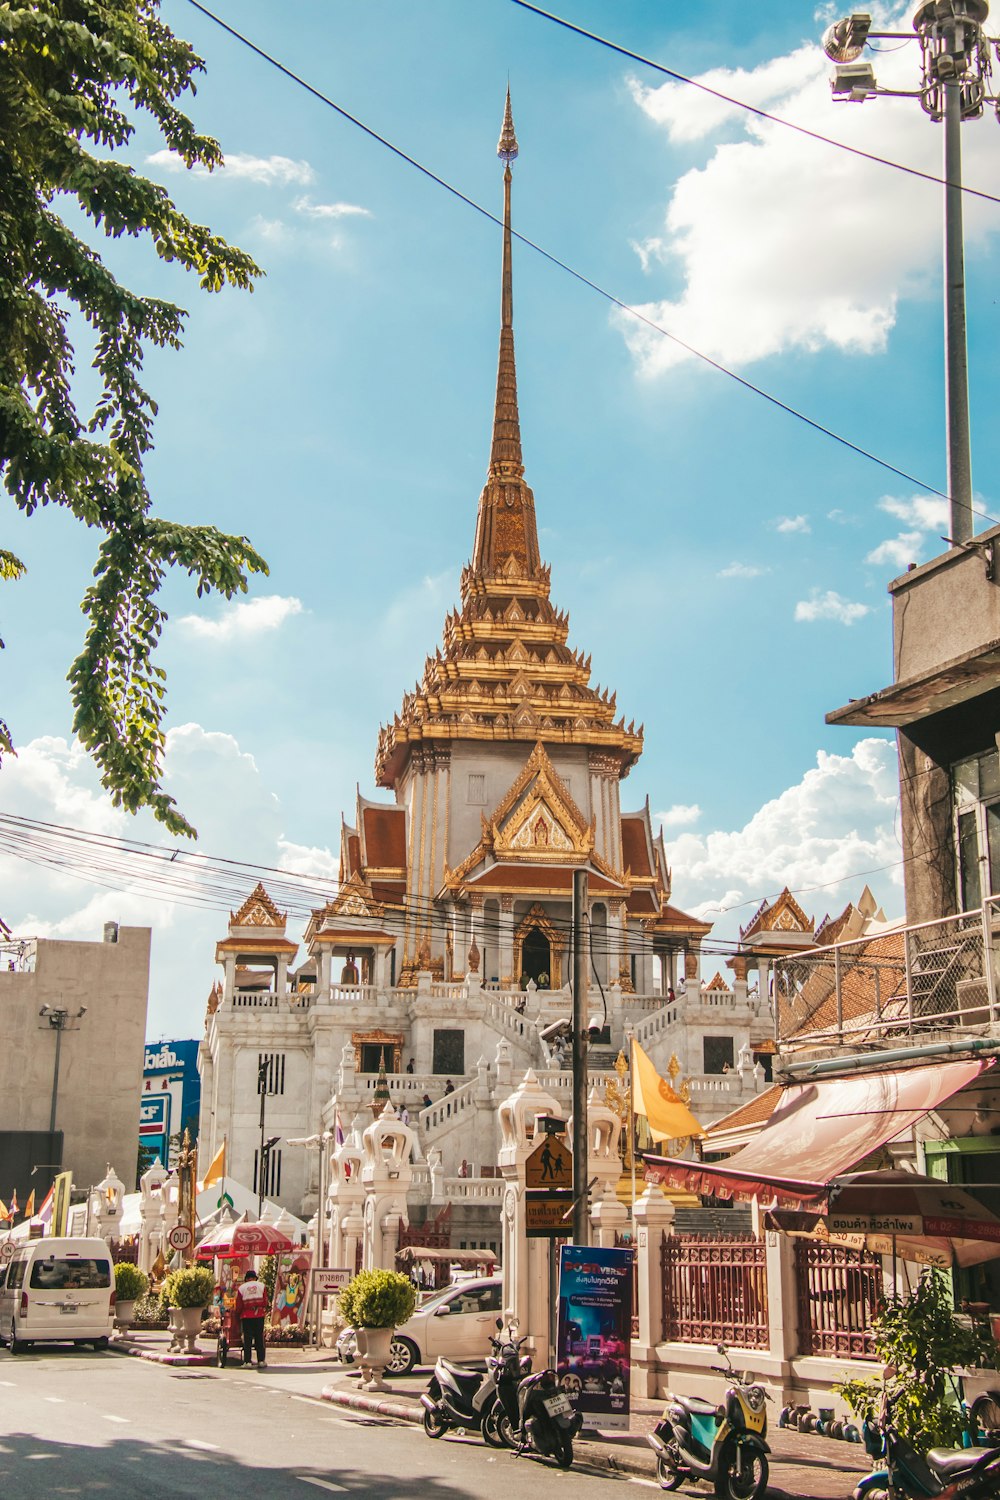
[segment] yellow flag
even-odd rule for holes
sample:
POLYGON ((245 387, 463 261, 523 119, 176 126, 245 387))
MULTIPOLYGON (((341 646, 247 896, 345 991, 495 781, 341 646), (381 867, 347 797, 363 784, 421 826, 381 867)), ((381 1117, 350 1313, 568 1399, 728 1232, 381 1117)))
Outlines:
POLYGON ((11 1218, 11 1214, 3 1200, 0 1198, 0 1221, 7 1221, 11 1218))
POLYGON ((203 1180, 199 1185, 199 1191, 202 1191, 213 1183, 225 1179, 226 1138, 223 1142, 208 1168, 203 1180))
POLYGON ((647 1118, 651 1137, 658 1142, 690 1136, 703 1136, 706 1132, 668 1082, 660 1077, 650 1059, 639 1044, 633 1040, 631 1079, 633 1111, 647 1118))
POLYGON ((24 1213, 26 1217, 31 1217, 35 1211, 35 1191, 32 1189, 25 1204, 24 1213))

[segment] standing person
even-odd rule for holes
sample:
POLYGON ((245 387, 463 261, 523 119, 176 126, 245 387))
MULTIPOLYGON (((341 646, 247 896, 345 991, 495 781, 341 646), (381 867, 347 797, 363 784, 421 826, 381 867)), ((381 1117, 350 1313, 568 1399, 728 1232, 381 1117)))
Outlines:
POLYGON ((265 1367, 264 1325, 267 1302, 267 1290, 255 1271, 248 1268, 236 1295, 236 1311, 241 1320, 244 1367, 250 1367, 252 1349, 256 1349, 258 1369, 265 1367))

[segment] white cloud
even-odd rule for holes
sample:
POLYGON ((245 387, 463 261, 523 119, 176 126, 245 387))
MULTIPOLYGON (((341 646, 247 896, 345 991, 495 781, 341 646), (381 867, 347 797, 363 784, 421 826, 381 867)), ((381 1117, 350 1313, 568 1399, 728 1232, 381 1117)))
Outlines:
POLYGON ((879 508, 888 514, 916 528, 931 531, 946 530, 949 523, 949 508, 947 500, 924 496, 916 496, 906 500, 885 496, 878 502, 879 508))
POLYGON ((279 837, 278 842, 279 851, 278 868, 300 875, 315 877, 336 883, 339 876, 339 857, 326 847, 304 845, 279 837))
POLYGON ((919 561, 925 538, 920 531, 902 532, 896 537, 885 540, 867 554, 865 561, 872 564, 889 564, 900 571, 910 563, 919 561))
POLYGON ((870 606, 861 603, 849 601, 831 589, 823 593, 814 590, 809 600, 796 602, 794 617, 797 622, 815 622, 821 620, 831 620, 846 625, 850 625, 870 612, 870 606))
POLYGON ((667 251, 667 243, 662 237, 654 236, 641 241, 630 240, 629 244, 638 257, 643 273, 648 274, 653 263, 664 261, 667 251))
POLYGON ((681 833, 668 847, 676 903, 716 924, 713 937, 733 936, 739 924, 745 925, 762 898, 789 886, 808 915, 838 912, 869 883, 890 916, 901 909, 901 852, 895 826, 898 797, 896 752, 892 741, 871 738, 859 741, 848 756, 819 751, 816 764, 797 782, 761 808, 742 828, 705 834, 681 833))
POLYGON ((688 826, 698 821, 701 816, 701 808, 696 804, 674 804, 668 810, 655 814, 654 821, 658 820, 665 826, 688 826))
POLYGON ((745 579, 751 579, 761 576, 771 570, 762 566, 747 564, 738 561, 734 561, 718 572, 716 576, 722 579, 736 578, 745 579))
POLYGON ((371 211, 362 206, 346 202, 322 203, 313 203, 306 195, 296 200, 293 205, 295 211, 307 217, 318 219, 337 219, 353 216, 371 217, 371 211))
MULTIPOLYGON (((248 180, 264 186, 296 185, 305 186, 314 182, 315 174, 308 162, 295 160, 279 155, 260 157, 242 153, 233 153, 226 156, 224 165, 211 174, 205 166, 197 165, 190 169, 193 176, 212 176, 248 180)), ((172 151, 162 149, 146 157, 147 164, 173 172, 184 172, 188 170, 182 158, 172 151)))
POLYGON ((800 514, 793 517, 785 516, 777 518, 774 522, 774 529, 781 534, 791 534, 795 533, 808 534, 811 530, 810 522, 806 516, 800 514))
POLYGON ((198 615, 185 615, 177 621, 177 626, 196 639, 221 642, 277 630, 290 618, 304 612, 302 602, 294 596, 270 595, 230 605, 216 619, 207 619, 198 615))
MULTIPOLYGON (((692 150, 703 149, 703 159, 680 176, 649 239, 663 240, 663 298, 640 305, 641 313, 716 360, 736 368, 791 349, 813 353, 826 347, 870 355, 885 349, 900 298, 935 293, 940 255, 940 197, 920 178, 873 164, 673 82, 650 87, 634 81, 631 91, 638 106, 690 160, 692 150)), ((750 70, 717 68, 698 80, 837 141, 871 152, 873 140, 870 111, 833 103, 829 87, 830 65, 823 54, 817 40, 750 70)), ((909 99, 881 98, 878 104, 877 154, 939 176, 940 137, 909 99)), ((681 347, 622 312, 614 316, 643 374, 656 375, 692 357, 681 347)), ((874 58, 880 85, 911 90, 919 79, 916 48, 906 47, 874 58)), ((963 138, 967 182, 991 182, 992 140, 986 130, 971 130, 963 138)), ((965 209, 970 254, 997 226, 985 204, 970 200, 965 209)))

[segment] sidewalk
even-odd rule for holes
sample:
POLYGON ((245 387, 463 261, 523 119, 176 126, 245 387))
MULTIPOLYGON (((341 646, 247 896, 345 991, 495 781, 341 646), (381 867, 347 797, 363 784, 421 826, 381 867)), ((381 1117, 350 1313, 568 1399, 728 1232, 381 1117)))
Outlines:
MULTIPOLYGON (((419 1399, 429 1377, 429 1369, 404 1377, 391 1377, 385 1392, 370 1393, 357 1390, 358 1373, 355 1367, 345 1367, 326 1349, 288 1345, 268 1346, 266 1369, 243 1372, 238 1354, 231 1354, 227 1368, 237 1375, 294 1386, 297 1392, 352 1410, 422 1426, 423 1410, 419 1399)), ((862 1446, 779 1428, 769 1407, 770 1480, 768 1494, 776 1500, 849 1500, 859 1478, 869 1471, 862 1446)), ((645 1437, 660 1418, 663 1402, 633 1398, 630 1431, 580 1436, 574 1444, 575 1464, 603 1473, 615 1472, 656 1482, 656 1461, 645 1437)), ((196 1355, 169 1355, 169 1333, 159 1330, 145 1330, 111 1343, 112 1351, 170 1365, 215 1366, 215 1341, 199 1337, 196 1355)), ((710 1492, 703 1486, 684 1486, 682 1493, 707 1497, 710 1492)))

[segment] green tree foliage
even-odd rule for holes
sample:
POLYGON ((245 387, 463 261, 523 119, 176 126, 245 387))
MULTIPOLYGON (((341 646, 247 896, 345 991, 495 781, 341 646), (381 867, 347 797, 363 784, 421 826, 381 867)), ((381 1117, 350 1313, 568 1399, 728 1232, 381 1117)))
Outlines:
MULTIPOLYGON (((968 1327, 954 1313, 948 1279, 931 1267, 922 1273, 917 1285, 907 1296, 890 1298, 872 1322, 874 1348, 879 1358, 895 1371, 885 1382, 893 1401, 892 1412, 901 1433, 921 1454, 936 1446, 960 1446, 964 1424, 953 1373, 959 1369, 996 1364, 998 1349, 988 1330, 976 1326, 968 1327)), ((881 1381, 856 1379, 836 1387, 856 1416, 872 1418, 878 1416, 882 1390, 881 1381)))
MULTIPOLYGON (((250 291, 260 271, 250 257, 181 213, 163 189, 120 158, 142 116, 153 119, 166 145, 190 167, 215 168, 224 160, 217 141, 199 134, 177 104, 204 64, 160 19, 158 0, 35 0, 29 5, 0 0, 0 469, 7 492, 26 516, 45 504, 63 505, 80 521, 102 533, 93 578, 81 604, 87 627, 84 644, 69 673, 76 733, 95 761, 114 802, 133 812, 146 805, 174 833, 194 832, 161 785, 165 675, 153 659, 165 616, 156 599, 167 568, 180 567, 197 580, 198 596, 216 589, 228 598, 246 589, 248 574, 268 569, 246 538, 226 535, 209 526, 183 526, 154 516, 142 466, 151 446, 156 403, 140 380, 146 346, 179 347, 185 312, 174 304, 129 290, 56 210, 64 203, 77 206, 103 235, 149 240, 160 257, 195 273, 202 288, 215 293, 227 284, 250 291), (99 394, 90 414, 78 412, 73 390, 74 358, 68 319, 75 310, 91 330, 99 394)), ((24 569, 11 553, 0 550, 0 578, 14 578, 24 569)), ((0 720, 0 752, 12 750, 10 733, 0 720)))

